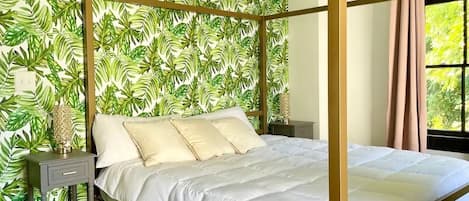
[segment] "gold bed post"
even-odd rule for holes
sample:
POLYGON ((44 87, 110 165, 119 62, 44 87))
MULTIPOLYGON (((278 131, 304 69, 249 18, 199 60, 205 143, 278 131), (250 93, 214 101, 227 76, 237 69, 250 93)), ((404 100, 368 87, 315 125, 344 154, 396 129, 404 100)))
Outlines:
POLYGON ((329 145, 329 199, 332 201, 348 201, 348 193, 347 154, 347 117, 346 64, 346 39, 347 35, 346 33, 347 19, 346 15, 347 9, 347 0, 329 0, 328 3, 328 91, 329 97, 328 101, 329 121, 329 137, 328 141, 329 145))
POLYGON ((92 125, 96 110, 95 87, 94 53, 93 42, 93 27, 92 4, 92 0, 84 0, 83 10, 84 16, 84 31, 85 33, 84 38, 85 46, 84 50, 85 60, 84 66, 85 64, 85 97, 86 113, 85 117, 86 121, 86 148, 87 152, 92 152, 92 138, 91 133, 92 125))
POLYGON ((268 131, 268 119, 267 112, 268 114, 267 107, 267 93, 268 89, 267 82, 267 58, 266 43, 267 39, 266 32, 266 21, 263 16, 259 21, 259 49, 260 81, 259 86, 260 84, 260 109, 261 113, 259 117, 260 117, 260 121, 262 132, 262 134, 266 134, 268 131))

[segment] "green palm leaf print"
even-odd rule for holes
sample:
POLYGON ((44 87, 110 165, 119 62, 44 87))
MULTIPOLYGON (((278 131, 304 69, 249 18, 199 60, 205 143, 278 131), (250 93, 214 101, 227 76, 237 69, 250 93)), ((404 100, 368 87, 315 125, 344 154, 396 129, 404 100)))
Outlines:
MULTIPOLYGON (((153 116, 173 114, 190 115, 213 111, 237 105, 248 111, 259 110, 259 55, 258 22, 254 21, 149 7, 103 0, 93 0, 95 66, 97 109, 100 113, 139 116, 153 116)), ((53 133, 50 122, 52 118, 51 112, 54 105, 64 102, 72 107, 73 149, 85 149, 85 102, 82 0, 0 0, 0 200, 25 200, 24 162, 23 156, 29 152, 50 151, 54 146, 53 133), (14 73, 26 70, 36 72, 36 86, 34 90, 18 94, 14 92, 14 73)), ((278 94, 287 90, 288 69, 287 20, 279 20, 268 23, 268 49, 269 115, 275 118, 278 113, 278 94)), ((286 10, 287 0, 172 0, 173 2, 257 14, 267 14, 286 10)), ((60 188, 49 192, 49 200, 66 201, 67 190, 60 188)), ((81 184, 78 188, 79 200, 86 200, 86 189, 81 184)), ((258 120, 251 118, 257 126, 258 120)), ((35 194, 36 200, 41 195, 35 194)))

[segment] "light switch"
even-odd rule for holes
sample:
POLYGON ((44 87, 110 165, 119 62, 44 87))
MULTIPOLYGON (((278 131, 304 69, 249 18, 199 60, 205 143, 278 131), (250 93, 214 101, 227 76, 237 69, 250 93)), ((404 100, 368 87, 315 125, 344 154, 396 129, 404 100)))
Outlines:
POLYGON ((35 72, 27 71, 20 71, 15 73, 15 92, 17 93, 21 93, 25 91, 34 91, 36 87, 36 74, 35 72))

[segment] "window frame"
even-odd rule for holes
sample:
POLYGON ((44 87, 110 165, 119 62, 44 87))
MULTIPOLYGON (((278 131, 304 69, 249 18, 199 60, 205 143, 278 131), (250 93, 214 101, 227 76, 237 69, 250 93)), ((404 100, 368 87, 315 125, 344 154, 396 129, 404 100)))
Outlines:
POLYGON ((431 5, 450 2, 457 1, 463 1, 463 25, 464 23, 463 32, 463 39, 464 43, 463 56, 463 63, 459 64, 455 64, 425 65, 425 69, 438 69, 457 68, 462 70, 461 75, 461 101, 462 105, 461 114, 461 129, 458 131, 443 130, 433 129, 428 128, 427 147, 431 149, 469 153, 469 133, 466 129, 466 99, 465 101, 466 93, 465 88, 466 84, 465 82, 466 70, 469 66, 467 57, 468 55, 468 23, 467 6, 468 0, 425 0, 425 6, 431 5))

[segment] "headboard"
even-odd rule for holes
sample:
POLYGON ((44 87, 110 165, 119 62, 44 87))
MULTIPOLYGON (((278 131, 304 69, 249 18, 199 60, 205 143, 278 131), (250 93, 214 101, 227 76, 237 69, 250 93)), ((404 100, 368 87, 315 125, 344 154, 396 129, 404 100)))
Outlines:
MULTIPOLYGON (((268 122, 267 107, 267 67, 266 34, 266 20, 262 16, 219 10, 197 6, 185 5, 165 1, 143 0, 113 0, 118 2, 136 4, 148 6, 156 8, 170 9, 184 11, 206 14, 228 17, 232 17, 240 19, 254 20, 258 22, 259 28, 258 27, 259 53, 258 60, 259 68, 259 78, 258 82, 259 92, 259 111, 247 111, 246 114, 253 117, 259 117, 259 129, 257 132, 261 134, 267 133, 268 129, 267 120, 268 122)), ((91 152, 95 152, 93 140, 91 131, 94 118, 97 110, 96 89, 96 74, 94 48, 94 42, 93 13, 92 0, 84 0, 84 7, 85 49, 85 85, 86 117, 86 133, 87 151, 91 152)))

